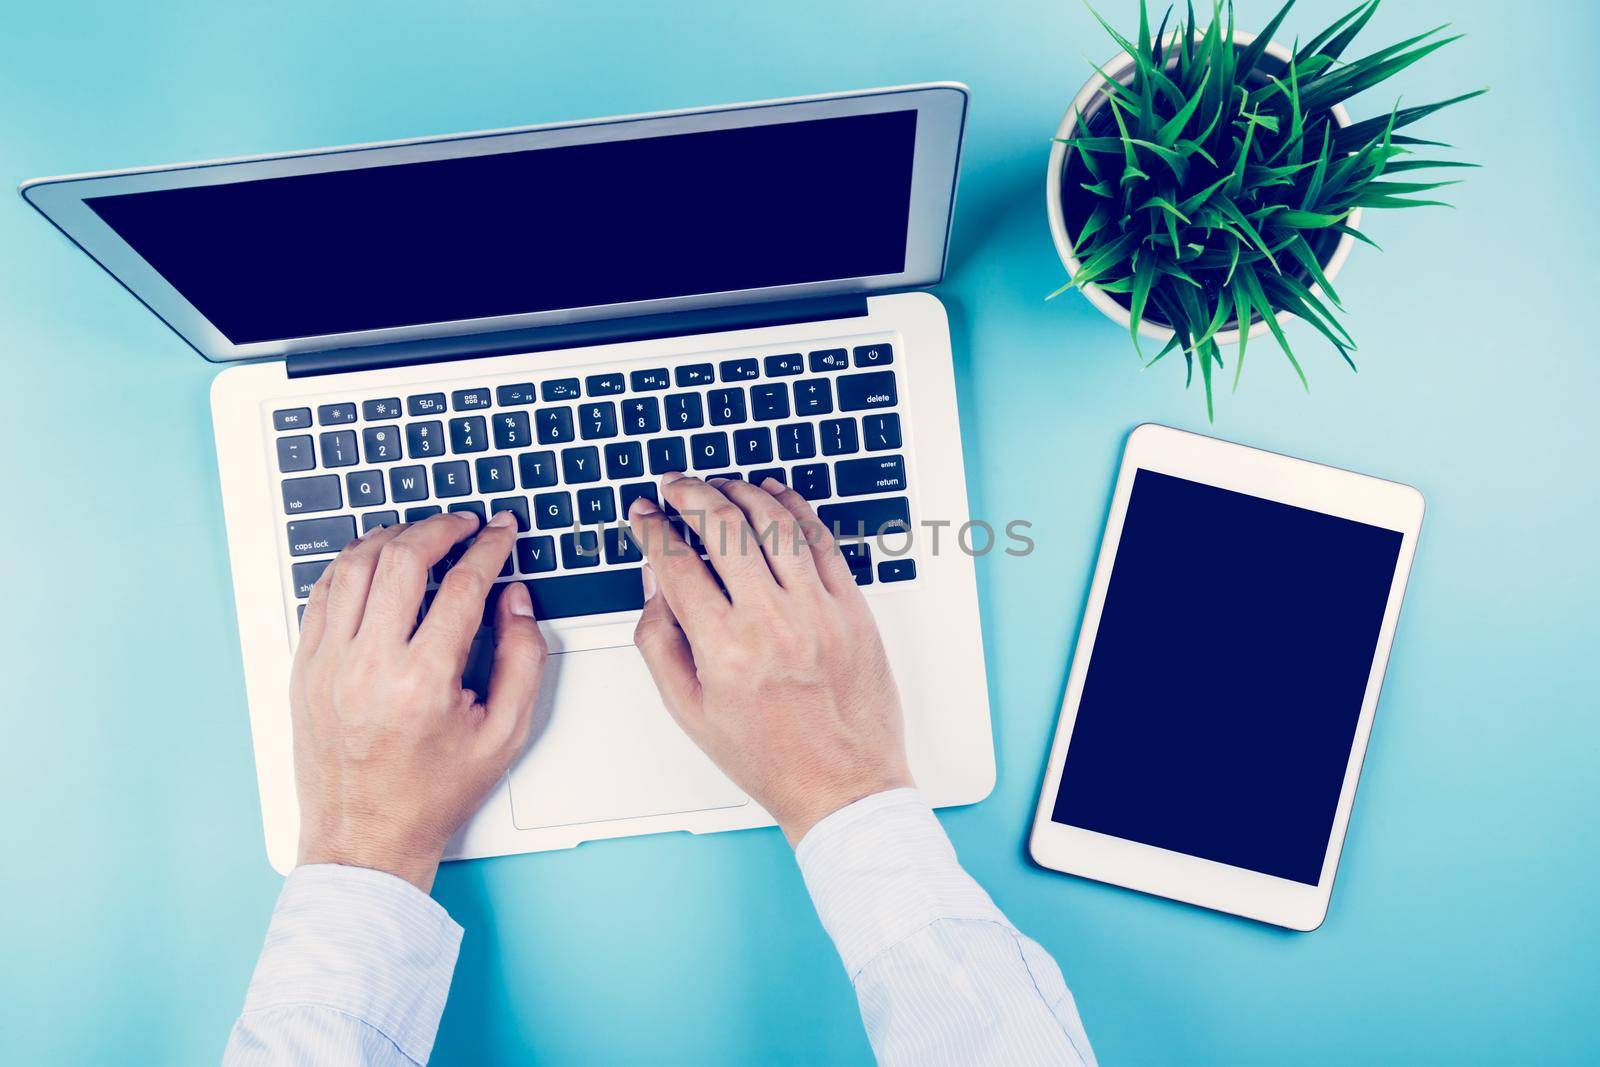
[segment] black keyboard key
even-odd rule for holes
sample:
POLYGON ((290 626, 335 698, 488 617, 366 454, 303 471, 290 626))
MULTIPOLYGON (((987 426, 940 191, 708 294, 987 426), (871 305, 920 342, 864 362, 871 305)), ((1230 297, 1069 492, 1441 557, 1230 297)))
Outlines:
POLYGON ((629 435, 638 435, 659 432, 661 428, 660 408, 657 399, 652 397, 626 399, 622 404, 622 417, 624 432, 629 435))
POLYGON ((410 523, 417 523, 442 513, 442 509, 436 505, 424 505, 405 509, 405 522, 410 523))
POLYGON ((823 455, 828 456, 851 454, 859 450, 856 424, 853 418, 824 420, 820 425, 820 435, 823 455))
POLYGON ((841 554, 848 566, 857 585, 872 584, 873 576, 870 545, 864 541, 839 545, 841 554))
POLYGON ((401 433, 400 427, 389 425, 366 427, 362 432, 363 444, 363 452, 367 463, 382 463, 395 462, 402 458, 401 433))
POLYGON ((561 454, 562 464, 562 479, 568 483, 583 483, 597 481, 602 477, 599 450, 593 446, 564 449, 561 454))
POLYGON ((319 437, 319 446, 324 467, 341 467, 354 465, 359 461, 355 431, 350 430, 321 433, 319 437))
POLYGON ((605 401, 581 405, 578 415, 582 437, 586 439, 599 439, 617 436, 617 417, 615 402, 605 401))
POLYGON ((817 454, 813 426, 808 423, 794 423, 779 427, 777 433, 779 459, 787 461, 812 458, 817 454))
POLYGON ((562 566, 566 569, 580 569, 598 566, 601 553, 597 534, 591 530, 580 530, 560 534, 560 545, 562 566))
POLYGON ((615 492, 608 485, 579 491, 577 495, 577 519, 580 524, 589 525, 599 525, 616 521, 617 516, 615 492))
POLYGON ((769 377, 776 377, 796 375, 804 372, 804 362, 800 353, 788 353, 790 354, 770 355, 764 358, 765 373, 769 377))
POLYGON ((832 495, 827 463, 797 465, 792 471, 792 485, 799 494, 808 500, 826 499, 832 495))
POLYGON ((277 439, 276 444, 278 468, 280 472, 287 473, 309 470, 315 466, 311 435, 299 435, 277 439))
POLYGON ((729 465, 731 461, 730 457, 728 435, 724 432, 714 432, 693 435, 691 439, 691 450, 696 471, 717 469, 729 465))
MULTIPOLYGON (((447 551, 446 555, 431 567, 431 579, 436 584, 442 584, 449 571, 459 562, 470 545, 470 541, 455 544, 447 551)), ((427 608, 433 601, 425 600, 422 614, 426 614, 427 608)))
POLYGON ((747 420, 747 415, 744 391, 742 387, 711 390, 707 395, 711 425, 726 425, 742 423, 747 420))
POLYGON ((557 484, 557 473, 555 452, 548 450, 522 453, 518 458, 519 471, 522 488, 527 489, 545 488, 557 484))
POLYGON ((541 386, 541 393, 543 400, 547 403, 553 403, 578 399, 581 395, 579 383, 577 377, 547 380, 541 386))
POLYGON ((887 492, 905 492, 907 483, 904 461, 900 455, 839 461, 835 466, 839 496, 851 496, 887 492))
POLYGON ((555 570, 557 566, 554 539, 547 535, 520 538, 516 543, 516 557, 518 570, 524 574, 536 574, 555 570))
POLYGON ((507 511, 511 512, 515 518, 517 532, 527 532, 531 529, 529 510, 527 498, 522 496, 494 498, 490 502, 490 511, 491 515, 507 511))
POLYGON ((911 580, 916 577, 916 564, 912 558, 887 560, 879 563, 877 569, 879 581, 889 583, 911 580))
POLYGON ((361 528, 363 535, 375 529, 397 525, 400 521, 398 512, 394 510, 368 511, 361 516, 361 528))
POLYGON ((867 451, 880 451, 900 448, 902 443, 900 420, 898 413, 883 414, 862 416, 862 430, 867 451))
POLYGON ((838 380, 839 410, 852 411, 892 406, 898 402, 894 372, 890 371, 875 372, 842 376, 838 380))
POLYGON ((317 408, 317 422, 323 426, 341 425, 355 422, 357 416, 354 402, 340 403, 321 405, 317 408))
POLYGON ((452 498, 468 495, 471 491, 469 464, 465 460, 433 463, 433 478, 435 495, 440 498, 452 498))
POLYGON ((766 427, 757 427, 734 432, 734 461, 742 465, 773 462, 773 443, 770 429, 766 427))
POLYGON ((648 442, 647 449, 651 475, 659 475, 671 471, 683 472, 688 470, 687 453, 684 437, 671 437, 654 439, 648 442))
POLYGON ((511 457, 507 456, 479 457, 475 462, 478 491, 483 494, 512 492, 517 484, 511 457))
POLYGON ((893 362, 893 350, 892 345, 885 343, 854 347, 853 351, 854 363, 857 368, 868 368, 886 366, 893 362))
POLYGON ((364 401, 362 405, 362 418, 368 421, 383 421, 401 418, 402 412, 401 400, 397 397, 387 398, 364 401))
POLYGON ((531 445, 531 431, 528 413, 519 411, 498 413, 491 418, 495 448, 502 450, 521 449, 531 445))
POLYGON ((476 515, 479 520, 480 528, 487 519, 484 504, 480 501, 466 501, 450 504, 447 509, 451 513, 461 513, 470 512, 476 515))
POLYGON ((817 510, 819 518, 825 525, 833 528, 838 536, 865 537, 890 532, 910 532, 909 503, 905 497, 892 497, 820 505, 817 510))
POLYGON ((487 424, 484 416, 472 416, 461 418, 450 419, 449 426, 452 451, 458 454, 486 451, 489 446, 487 424))
POLYGON ((623 485, 619 487, 620 507, 622 516, 627 516, 634 500, 640 497, 645 497, 660 507, 660 502, 657 488, 654 482, 637 482, 623 485))
POLYGON ((533 511, 535 524, 540 530, 566 528, 572 526, 572 501, 570 493, 563 491, 539 494, 533 497, 533 511))
POLYGON ((782 467, 772 467, 752 470, 749 475, 749 481, 755 485, 761 485, 766 479, 771 478, 784 485, 788 484, 787 474, 782 467))
POLYGON ((722 472, 710 473, 703 475, 705 481, 710 482, 718 480, 735 481, 743 481, 743 475, 736 471, 724 471, 722 472))
POLYGON ((281 431, 285 430, 309 428, 311 424, 311 410, 306 407, 277 410, 273 415, 275 429, 281 431))
POLYGON ((353 516, 346 515, 288 522, 287 527, 288 542, 291 556, 317 555, 337 553, 356 537, 356 522, 353 516))
POLYGON ((614 480, 642 477, 645 473, 642 446, 637 442, 626 441, 606 445, 604 452, 607 477, 614 480))
POLYGON ((391 468, 389 475, 392 500, 397 503, 408 502, 425 499, 429 493, 425 466, 419 465, 401 467, 391 468))
POLYGON ((346 488, 350 508, 371 508, 386 503, 383 474, 378 471, 361 471, 346 474, 346 488))
POLYGON ((724 383, 752 380, 759 377, 760 370, 758 361, 754 357, 722 361, 719 365, 719 371, 721 379, 724 383))
POLYGON ((292 564, 292 577, 296 598, 305 599, 309 597, 312 588, 332 561, 332 558, 292 564))
POLYGON ((316 476, 283 480, 281 487, 284 509, 287 514, 309 513, 334 510, 343 506, 338 476, 332 475, 316 476))
POLYGON ((828 379, 808 379, 794 383, 794 411, 797 416, 824 414, 833 412, 832 390, 828 379))
POLYGON ((405 427, 408 457, 413 459, 426 458, 443 454, 445 448, 443 424, 437 421, 429 421, 409 424, 405 427))
POLYGON ((688 388, 711 384, 715 381, 715 373, 711 363, 700 363, 681 366, 675 369, 674 379, 678 388, 688 388))
POLYGON ((623 392, 625 388, 624 378, 621 372, 598 375, 590 375, 585 378, 585 388, 589 397, 594 397, 619 394, 623 392))
POLYGON ((473 388, 454 391, 451 396, 452 408, 457 411, 478 410, 490 407, 490 393, 487 387, 477 387, 473 388))
POLYGON ((669 430, 678 431, 700 428, 704 422, 703 408, 701 395, 697 393, 671 394, 664 399, 666 425, 669 430))
POLYGON ((562 407, 560 408, 542 408, 534 414, 538 440, 543 445, 571 442, 575 439, 572 408, 562 407))
POLYGON ((650 391, 666 389, 671 382, 666 368, 658 368, 646 370, 636 370, 631 372, 630 377, 631 388, 635 391, 650 391))
POLYGON ((591 574, 552 577, 526 581, 538 619, 553 619, 639 610, 643 605, 642 584, 638 567, 601 571, 591 574))
POLYGON ((606 562, 613 565, 636 563, 642 561, 643 555, 638 545, 633 541, 628 527, 620 525, 607 526, 602 534, 606 562))
POLYGON ((412 396, 407 398, 407 411, 413 417, 442 414, 447 410, 444 393, 433 393, 412 396))
POLYGON ((809 363, 811 371, 815 373, 845 369, 849 364, 847 351, 841 347, 818 351, 814 351, 809 354, 809 363))
POLYGON ((770 421, 789 417, 790 410, 788 387, 781 383, 770 383, 751 387, 751 405, 754 417, 758 421, 770 421))
POLYGON ((496 390, 496 401, 502 407, 525 406, 534 404, 537 400, 537 395, 533 383, 528 382, 498 386, 496 390))

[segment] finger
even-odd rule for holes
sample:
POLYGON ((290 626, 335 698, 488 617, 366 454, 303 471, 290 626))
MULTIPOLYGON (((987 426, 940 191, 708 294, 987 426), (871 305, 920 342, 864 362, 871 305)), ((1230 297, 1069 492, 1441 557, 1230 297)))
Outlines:
POLYGON ((548 655, 547 643, 537 622, 528 588, 520 582, 512 582, 505 588, 496 605, 494 621, 495 643, 486 705, 485 733, 497 750, 512 759, 526 743, 545 663, 548 655))
POLYGON ((386 637, 399 641, 408 639, 416 626, 430 571, 457 543, 477 530, 478 517, 470 511, 440 514, 406 527, 382 546, 361 630, 362 636, 386 637))
POLYGON ((295 660, 297 664, 314 654, 322 639, 328 591, 332 581, 337 557, 323 571, 311 590, 306 608, 301 617, 295 660))
POLYGON ((761 552, 755 549, 755 534, 741 509, 720 490, 696 478, 673 473, 663 477, 663 495, 700 537, 710 562, 735 602, 742 597, 759 597, 776 589, 776 581, 761 552))
MULTIPOLYGON (((668 710, 686 730, 701 717, 701 691, 690 643, 666 599, 658 589, 645 603, 633 637, 668 710)), ((645 571, 650 573, 651 567, 647 563, 645 571)), ((647 578, 647 589, 652 580, 647 578)))
POLYGON ((711 629, 732 607, 710 570, 695 551, 688 545, 659 507, 647 497, 639 497, 632 503, 628 516, 633 537, 646 556, 660 591, 669 603, 675 616, 691 639, 712 639, 711 629))
POLYGON ((800 529, 802 538, 810 547, 810 551, 819 576, 827 590, 836 596, 854 598, 862 596, 830 530, 819 518, 808 501, 796 491, 769 478, 762 487, 794 517, 800 529))
POLYGON ((435 598, 412 640, 412 645, 426 655, 453 655, 458 675, 465 665, 473 638, 482 623, 486 599, 514 544, 516 535, 515 514, 503 510, 493 516, 441 582, 435 598))
POLYGON ((345 640, 354 635, 360 627, 366 608, 369 593, 381 546, 395 535, 387 526, 357 538, 346 545, 336 558, 339 563, 330 585, 323 620, 323 639, 345 640))
MULTIPOLYGON (((741 481, 730 481, 718 488, 741 509, 755 534, 770 570, 784 588, 789 589, 818 585, 820 580, 812 553, 793 514, 774 498, 771 489, 741 481)), ((781 488, 782 484, 770 478, 765 480, 781 488)))

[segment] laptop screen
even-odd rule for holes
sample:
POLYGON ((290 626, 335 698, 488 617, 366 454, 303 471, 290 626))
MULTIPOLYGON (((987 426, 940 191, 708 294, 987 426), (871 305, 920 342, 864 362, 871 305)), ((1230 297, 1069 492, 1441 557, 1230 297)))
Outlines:
POLYGON ((900 273, 905 267, 917 114, 915 109, 546 148, 89 198, 90 208, 235 345, 900 273))

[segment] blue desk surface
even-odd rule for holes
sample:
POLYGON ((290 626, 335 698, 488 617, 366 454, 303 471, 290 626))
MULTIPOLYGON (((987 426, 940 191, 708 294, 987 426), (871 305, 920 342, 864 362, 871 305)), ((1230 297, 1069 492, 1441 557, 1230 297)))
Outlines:
MULTIPOLYGON (((1123 439, 1146 419, 1206 431, 1202 401, 1173 361, 1141 374, 1123 334, 1076 297, 1044 303, 1062 275, 1048 239, 1042 192, 1047 139, 1089 65, 1114 51, 1075 3, 640 3, 125 4, 37 1, 12 8, 0 39, 0 178, 61 173, 937 79, 963 79, 974 91, 950 270, 938 293, 951 311, 974 512, 1033 521, 1039 550, 1028 559, 985 558, 978 567, 1000 774, 991 799, 943 817, 967 865, 1015 920, 1059 959, 1104 1063, 1577 1060, 1597 1057, 1600 733, 1596 461, 1600 363, 1595 338, 1600 95, 1589 52, 1600 18, 1587 3, 1389 5, 1370 28, 1374 47, 1449 18, 1470 35, 1399 80, 1407 104, 1490 83, 1491 96, 1435 117, 1428 129, 1483 164, 1453 196, 1459 209, 1380 214, 1367 227, 1387 251, 1358 250, 1339 282, 1361 350, 1355 376, 1306 329, 1296 330, 1312 391, 1263 342, 1214 428, 1229 438, 1420 485, 1429 509, 1328 922, 1318 933, 1297 935, 1033 868, 1022 849, 1123 439)), ((240 1002, 279 883, 263 854, 206 394, 214 371, 14 197, 0 200, 0 349, 4 376, 5 588, 0 806, 7 823, 0 893, 0 1042, 11 1062, 204 1062, 216 1058, 240 1002)), ((776 831, 666 836, 447 867, 436 895, 468 929, 436 1062, 866 1062, 853 996, 776 831)), ((1354 0, 1306 0, 1289 25, 1304 38, 1354 0)), ((1267 0, 1246 0, 1243 25, 1265 21, 1267 0)), ((1133 0, 1101 3, 1125 27, 1133 0)), ((1240 654, 1218 641, 1219 671, 1240 654)))

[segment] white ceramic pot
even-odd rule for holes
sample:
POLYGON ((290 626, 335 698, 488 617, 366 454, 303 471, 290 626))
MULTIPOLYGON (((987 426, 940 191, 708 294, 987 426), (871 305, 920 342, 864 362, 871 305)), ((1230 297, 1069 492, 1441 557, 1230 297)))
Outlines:
MULTIPOLYGON (((1060 259, 1071 276, 1079 269, 1066 228, 1061 196, 1062 174, 1066 159, 1066 146, 1058 141, 1052 144, 1047 173, 1047 210, 1052 237, 1060 259)), ((1104 101, 1100 89, 1103 81, 1098 71, 1084 86, 1065 113, 1056 133, 1057 138, 1070 137, 1076 130, 1078 113, 1082 112, 1086 121, 1104 101)), ((1129 309, 1098 287, 1091 285, 1081 290, 1091 303, 1126 331, 1132 321, 1129 309)), ((1133 57, 1124 51, 1101 67, 1107 76, 1123 84, 1131 83, 1136 67, 1133 57)), ((1329 282, 1335 278, 1351 252, 1356 239, 1345 233, 1322 268, 1329 282)), ((1147 318, 1140 323, 1139 334, 1165 343, 1174 332, 1168 327, 1152 323, 1147 318)), ((1283 46, 1273 41, 1265 52, 1287 65, 1293 54, 1283 46)), ((1335 123, 1342 128, 1350 123, 1350 116, 1341 104, 1330 109, 1335 123)), ((1220 345, 1233 345, 1239 341, 1239 330, 1220 331, 1215 338, 1220 345)), ((1252 340, 1268 331, 1265 320, 1255 318, 1248 334, 1252 340)), ((1235 48, 1248 46, 1256 35, 1240 31, 1234 34, 1235 48)), ((1346 221, 1347 225, 1358 229, 1361 212, 1357 208, 1346 221)), ((1288 311, 1280 311, 1276 317, 1281 325, 1293 317, 1288 311)), ((1169 45, 1177 35, 1169 34, 1165 40, 1169 45)), ((1313 284, 1312 291, 1320 294, 1320 288, 1313 284)))

